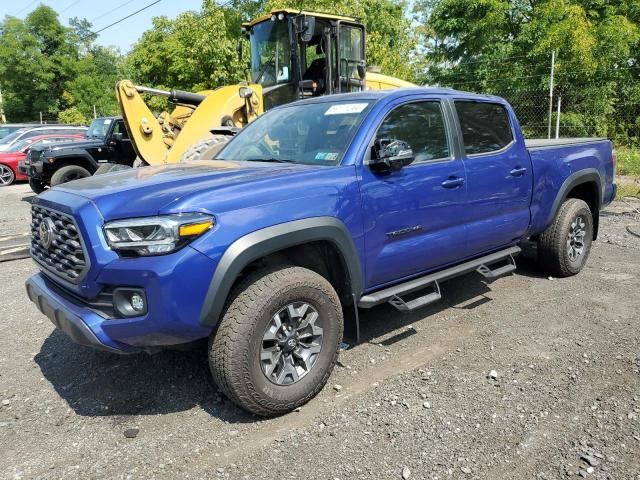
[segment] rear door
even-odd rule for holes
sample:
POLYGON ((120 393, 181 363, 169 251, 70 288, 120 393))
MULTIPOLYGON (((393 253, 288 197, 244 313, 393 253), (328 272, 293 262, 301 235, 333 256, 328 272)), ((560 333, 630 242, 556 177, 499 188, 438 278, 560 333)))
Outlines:
POLYGON ((467 225, 467 246, 469 255, 476 255, 517 241, 527 230, 530 220, 530 207, 532 187, 532 168, 530 160, 517 124, 513 120, 504 104, 492 101, 459 99, 453 102, 457 116, 467 176, 467 207, 465 214, 467 225))
POLYGON ((392 105, 386 113, 371 139, 367 155, 369 155, 375 139, 402 140, 408 143, 414 151, 415 161, 410 165, 392 173, 374 173, 365 165, 360 165, 360 182, 364 219, 366 254, 366 288, 372 288, 448 264, 464 257, 466 252, 466 231, 464 221, 466 197, 465 173, 464 164, 454 153, 454 141, 451 135, 452 119, 446 104, 439 99, 424 99, 392 105))

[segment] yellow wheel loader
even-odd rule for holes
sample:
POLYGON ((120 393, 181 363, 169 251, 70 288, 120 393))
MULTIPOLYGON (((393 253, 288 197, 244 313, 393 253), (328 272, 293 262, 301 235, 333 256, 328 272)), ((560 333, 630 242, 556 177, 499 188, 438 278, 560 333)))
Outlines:
MULTIPOLYGON (((282 9, 243 24, 242 30, 250 46, 250 70, 252 82, 222 87, 215 90, 193 93, 176 90, 166 91, 135 85, 127 80, 120 81, 116 87, 118 102, 133 145, 139 158, 137 165, 171 163, 213 156, 234 131, 252 121, 270 108, 307 97, 373 89, 384 89, 411 86, 415 84, 377 73, 374 68, 366 69, 365 28, 355 18, 289 9, 282 9), (165 96, 176 108, 171 112, 164 112, 157 117, 150 111, 143 98, 144 94, 165 96)), ((238 42, 238 55, 243 59, 243 41, 238 42)))

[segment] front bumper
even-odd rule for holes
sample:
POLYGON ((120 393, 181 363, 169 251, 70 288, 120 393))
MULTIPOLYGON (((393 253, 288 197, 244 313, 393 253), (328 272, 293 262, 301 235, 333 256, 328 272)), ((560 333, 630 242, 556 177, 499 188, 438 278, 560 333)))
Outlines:
POLYGON ((26 288, 28 296, 41 312, 49 318, 54 325, 65 333, 75 342, 81 345, 88 346, 114 353, 133 353, 137 350, 124 345, 102 343, 81 317, 84 312, 80 311, 76 306, 53 291, 46 281, 42 274, 37 274, 26 281, 26 288))

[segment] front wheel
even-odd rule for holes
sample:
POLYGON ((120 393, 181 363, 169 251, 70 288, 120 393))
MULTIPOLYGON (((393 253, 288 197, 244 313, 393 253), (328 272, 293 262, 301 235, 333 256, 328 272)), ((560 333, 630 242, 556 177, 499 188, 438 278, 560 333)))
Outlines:
POLYGON ((262 416, 271 416, 286 413, 307 402, 317 394, 325 384, 335 364, 343 331, 343 318, 339 297, 329 282, 317 273, 301 267, 280 266, 255 272, 240 283, 233 293, 218 328, 209 341, 209 361, 212 374, 217 385, 227 397, 246 410, 262 416))
POLYGON ((35 194, 39 194, 43 192, 46 188, 46 184, 43 182, 39 180, 33 178, 29 178, 28 182, 31 189, 35 194))
POLYGON ((547 273, 554 274, 560 277, 567 277, 579 273, 585 264, 590 251, 593 238, 593 218, 590 208, 582 199, 567 199, 560 207, 553 222, 540 236, 538 240, 538 260, 541 266, 547 273))
POLYGON ((15 174, 11 168, 5 165, 0 164, 0 186, 8 186, 14 183, 15 179, 15 174))
POLYGON ((78 179, 85 178, 91 176, 90 172, 86 169, 82 167, 75 165, 68 165, 62 167, 54 172, 51 178, 50 183, 52 187, 78 179))

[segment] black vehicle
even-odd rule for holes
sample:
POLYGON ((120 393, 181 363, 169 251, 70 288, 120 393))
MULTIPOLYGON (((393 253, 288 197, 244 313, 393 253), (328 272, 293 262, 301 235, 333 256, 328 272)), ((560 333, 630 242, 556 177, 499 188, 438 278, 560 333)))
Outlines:
POLYGON ((121 117, 103 117, 94 120, 88 129, 86 141, 77 141, 49 146, 35 147, 31 148, 24 162, 20 164, 18 169, 29 177, 29 183, 32 190, 36 193, 40 193, 48 186, 55 186, 76 179, 88 177, 96 173, 104 173, 108 171, 131 167, 135 159, 136 155, 121 117))

